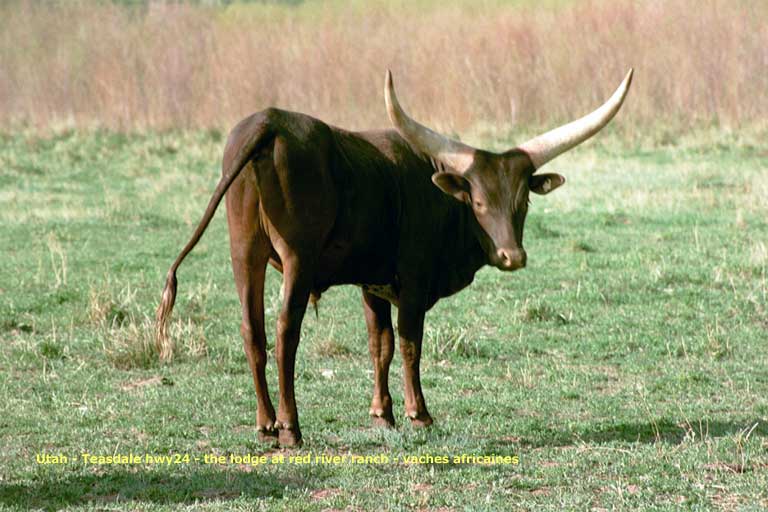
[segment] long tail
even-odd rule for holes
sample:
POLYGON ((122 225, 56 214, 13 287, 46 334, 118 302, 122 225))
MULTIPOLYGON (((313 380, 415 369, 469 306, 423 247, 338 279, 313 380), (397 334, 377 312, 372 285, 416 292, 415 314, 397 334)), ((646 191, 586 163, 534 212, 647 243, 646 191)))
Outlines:
POLYGON ((190 239, 175 260, 169 269, 161 301, 156 312, 155 334, 157 346, 164 346, 168 336, 167 329, 168 320, 174 306, 177 290, 177 284, 176 271, 184 259, 199 241, 212 219, 219 204, 230 186, 253 156, 258 151, 273 138, 268 125, 262 118, 258 119, 253 116, 240 123, 232 132, 229 138, 225 152, 224 160, 230 162, 218 184, 211 198, 203 216, 190 239), (236 152, 234 158, 227 158, 232 151, 236 152))

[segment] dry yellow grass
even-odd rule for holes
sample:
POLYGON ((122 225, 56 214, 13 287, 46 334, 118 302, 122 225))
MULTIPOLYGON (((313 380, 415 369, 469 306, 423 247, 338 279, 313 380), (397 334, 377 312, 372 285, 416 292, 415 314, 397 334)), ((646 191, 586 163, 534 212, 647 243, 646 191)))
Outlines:
POLYGON ((306 112, 342 126, 357 129, 387 126, 381 89, 385 68, 392 68, 405 105, 416 117, 447 131, 481 131, 486 127, 545 126, 583 113, 605 98, 631 65, 637 70, 634 88, 623 115, 633 121, 622 123, 623 131, 665 123, 682 129, 700 122, 738 127, 747 123, 765 125, 768 110, 768 3, 758 0, 625 0, 603 1, 595 0, 538 8, 529 5, 453 2, 439 7, 429 2, 413 7, 405 3, 339 6, 339 2, 286 8, 256 4, 218 8, 151 2, 148 7, 131 9, 109 3, 8 1, 0 7, 0 122, 5 126, 101 126, 117 129, 212 127, 226 129, 245 115, 271 105, 306 112))

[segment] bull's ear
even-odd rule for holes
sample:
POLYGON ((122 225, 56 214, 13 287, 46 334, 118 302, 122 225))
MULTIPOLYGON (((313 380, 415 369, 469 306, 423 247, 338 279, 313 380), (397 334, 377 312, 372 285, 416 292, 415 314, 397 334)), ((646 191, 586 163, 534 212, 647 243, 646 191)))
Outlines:
POLYGON ((470 199, 470 184, 466 179, 457 173, 449 172, 440 172, 432 175, 432 182, 445 193, 452 196, 458 200, 464 202, 469 203, 470 199))
POLYGON ((550 173, 545 173, 543 174, 534 174, 529 179, 529 189, 533 192, 537 194, 543 195, 548 193, 564 184, 566 180, 564 177, 558 174, 550 173))

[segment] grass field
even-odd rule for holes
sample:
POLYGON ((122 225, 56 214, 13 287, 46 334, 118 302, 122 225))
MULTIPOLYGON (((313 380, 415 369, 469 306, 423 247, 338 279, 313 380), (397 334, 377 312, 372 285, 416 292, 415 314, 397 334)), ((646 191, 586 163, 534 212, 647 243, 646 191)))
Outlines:
MULTIPOLYGON (((215 130, 137 135, 65 132, 47 138, 21 133, 0 136, 0 495, 0 510, 48 509, 157 510, 197 506, 209 509, 330 510, 669 509, 765 509, 768 505, 768 155, 755 139, 720 132, 691 136, 675 144, 641 147, 603 137, 548 166, 568 176, 568 185, 546 198, 534 198, 526 227, 527 269, 511 275, 485 268, 471 287, 429 312, 422 373, 426 397, 436 425, 418 432, 398 418, 397 430, 372 429, 367 414, 372 383, 359 290, 352 287, 333 288, 322 296, 318 318, 306 316, 298 359, 297 395, 306 445, 302 449, 281 452, 255 442, 255 398, 239 334, 239 307, 230 270, 226 227, 222 211, 179 273, 179 300, 174 316, 174 360, 161 366, 150 340, 150 323, 168 266, 196 224, 218 179, 223 136, 215 130), (84 454, 190 455, 189 464, 92 465, 79 459, 84 454), (404 455, 517 455, 519 464, 406 464, 404 455), (287 457, 306 454, 390 456, 388 464, 290 464, 287 457), (206 464, 193 458, 214 455, 284 454, 284 464, 206 464), (69 456, 67 464, 38 464, 37 454, 69 456)), ((279 274, 269 273, 266 300, 270 326, 279 305, 279 274)), ((391 374, 397 416, 403 412, 398 354, 391 374)), ((272 391, 277 390, 274 361, 270 356, 268 375, 272 391)))

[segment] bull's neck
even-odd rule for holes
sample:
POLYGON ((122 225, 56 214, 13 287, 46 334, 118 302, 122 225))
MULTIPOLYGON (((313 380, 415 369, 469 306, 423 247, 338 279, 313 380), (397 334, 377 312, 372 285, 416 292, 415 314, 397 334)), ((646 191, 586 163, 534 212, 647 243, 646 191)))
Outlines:
POLYGON ((455 293, 469 285, 473 280, 477 271, 488 263, 488 256, 481 243, 482 228, 478 224, 470 206, 450 198, 452 202, 450 227, 451 233, 446 237, 445 258, 444 264, 440 268, 442 269, 438 293, 441 298, 455 293))
MULTIPOLYGON (((442 269, 437 292, 440 298, 455 293, 471 284, 477 271, 488 263, 488 258, 481 242, 484 234, 476 219, 470 206, 447 196, 443 198, 450 203, 451 218, 449 224, 451 232, 446 234, 445 260, 440 267, 442 269)), ((426 160, 432 169, 433 173, 445 172, 445 165, 439 160, 425 154, 426 160)))

